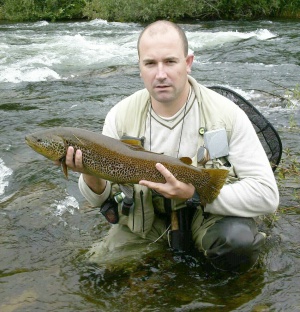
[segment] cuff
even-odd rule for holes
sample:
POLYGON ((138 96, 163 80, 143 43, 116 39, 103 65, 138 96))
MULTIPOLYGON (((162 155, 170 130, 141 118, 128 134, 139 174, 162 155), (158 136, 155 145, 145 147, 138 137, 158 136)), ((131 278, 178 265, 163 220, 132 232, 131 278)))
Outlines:
POLYGON ((103 192, 104 193, 98 194, 94 193, 85 182, 83 178, 83 177, 82 173, 79 178, 78 183, 79 189, 81 193, 86 199, 93 207, 98 207, 102 205, 106 200, 109 196, 111 191, 111 186, 110 182, 107 181, 106 186, 103 192))

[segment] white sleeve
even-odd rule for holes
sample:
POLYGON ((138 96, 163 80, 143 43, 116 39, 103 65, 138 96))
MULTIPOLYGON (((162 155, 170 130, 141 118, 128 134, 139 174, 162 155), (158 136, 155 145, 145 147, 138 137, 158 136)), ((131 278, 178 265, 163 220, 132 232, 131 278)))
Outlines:
POLYGON ((102 194, 99 195, 99 194, 93 192, 88 186, 85 182, 83 178, 83 177, 82 173, 79 178, 78 183, 79 189, 81 193, 92 206, 93 207, 100 207, 105 201, 109 196, 111 191, 111 186, 110 182, 107 182, 106 185, 105 189, 102 194))
POLYGON ((233 127, 232 134, 229 144, 229 153, 228 160, 234 168, 238 181, 231 184, 224 185, 218 197, 213 202, 205 207, 205 211, 210 213, 229 216, 254 217, 274 212, 277 208, 279 204, 279 194, 275 178, 268 159, 251 123, 251 122, 242 110, 238 110, 237 117, 233 127))

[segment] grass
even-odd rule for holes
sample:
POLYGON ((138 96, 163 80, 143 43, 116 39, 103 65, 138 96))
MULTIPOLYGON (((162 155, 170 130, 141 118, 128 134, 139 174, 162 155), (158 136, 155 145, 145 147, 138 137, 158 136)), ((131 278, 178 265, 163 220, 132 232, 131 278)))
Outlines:
MULTIPOLYGON (((275 213, 263 217, 262 219, 265 225, 272 227, 276 221, 280 218, 280 214, 291 214, 299 213, 300 203, 300 152, 295 149, 287 148, 283 149, 281 161, 277 167, 275 175, 279 190, 281 199, 279 208, 275 213)), ((294 89, 289 89, 272 82, 277 88, 276 93, 273 93, 274 96, 280 98, 280 100, 286 103, 285 107, 290 109, 292 112, 289 117, 288 132, 292 134, 296 133, 300 133, 300 127, 293 111, 299 109, 300 99, 300 84, 296 85, 294 89), (283 96, 279 93, 283 93, 283 96)))

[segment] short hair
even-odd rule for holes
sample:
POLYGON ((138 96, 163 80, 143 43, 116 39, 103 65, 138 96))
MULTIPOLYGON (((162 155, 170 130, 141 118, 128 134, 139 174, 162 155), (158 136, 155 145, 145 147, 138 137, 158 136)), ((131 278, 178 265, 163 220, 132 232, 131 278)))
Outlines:
MULTIPOLYGON (((141 39, 145 32, 157 24, 157 25, 161 24, 166 26, 170 26, 176 30, 182 42, 184 53, 185 56, 189 55, 188 54, 188 41, 186 35, 184 31, 181 27, 174 23, 169 21, 164 20, 161 20, 154 22, 145 27, 141 33, 140 34, 137 43, 137 47, 138 53, 139 55, 139 48, 141 39)), ((160 31, 156 31, 156 33, 158 32, 160 31)))

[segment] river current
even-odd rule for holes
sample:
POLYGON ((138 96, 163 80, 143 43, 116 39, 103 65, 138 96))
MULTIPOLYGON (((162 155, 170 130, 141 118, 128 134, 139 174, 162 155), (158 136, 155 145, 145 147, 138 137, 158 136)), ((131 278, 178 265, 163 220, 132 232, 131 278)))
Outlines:
MULTIPOLYGON (((0 311, 197 311, 300 311, 300 254, 299 174, 286 172, 284 179, 277 171, 276 176, 279 185, 281 197, 279 212, 263 221, 261 226, 268 236, 267 242, 258 264, 246 274, 236 275, 217 272, 208 267, 204 260, 190 255, 175 254, 170 251, 151 252, 135 263, 119 268, 92 265, 85 262, 84 255, 91 245, 105 235, 109 227, 100 215, 98 209, 92 209, 80 195, 77 186, 78 175, 70 172, 68 180, 64 179, 60 169, 30 149, 24 142, 25 135, 37 130, 58 126, 73 126, 101 132, 104 119, 109 109, 120 100, 143 87, 137 64, 136 42, 142 26, 138 24, 111 23, 101 20, 83 22, 51 23, 43 21, 35 23, 0 23, 0 282, 0 311)), ((243 96, 264 114, 278 131, 284 147, 282 164, 293 163, 299 169, 299 148, 300 102, 290 95, 300 82, 300 21, 212 22, 198 22, 183 25, 190 43, 190 49, 195 55, 192 74, 198 81, 207 86, 218 85, 230 88, 243 96)))

